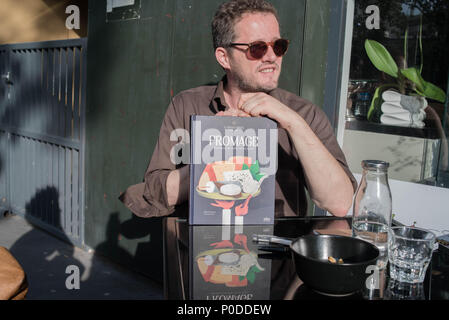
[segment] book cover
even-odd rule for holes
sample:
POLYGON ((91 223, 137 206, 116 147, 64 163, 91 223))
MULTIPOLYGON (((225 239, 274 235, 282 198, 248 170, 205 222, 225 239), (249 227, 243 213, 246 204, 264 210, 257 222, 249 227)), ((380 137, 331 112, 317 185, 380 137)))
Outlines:
POLYGON ((274 224, 275 178, 277 167, 278 134, 276 122, 264 117, 259 118, 206 116, 191 116, 190 173, 189 224, 216 225, 245 224, 274 224))
POLYGON ((271 270, 271 259, 263 259, 258 256, 257 244, 252 243, 252 234, 259 234, 273 235, 273 225, 264 225, 256 226, 252 225, 194 226, 190 225, 189 230, 190 236, 189 269, 189 298, 196 300, 268 300, 270 296, 271 270))

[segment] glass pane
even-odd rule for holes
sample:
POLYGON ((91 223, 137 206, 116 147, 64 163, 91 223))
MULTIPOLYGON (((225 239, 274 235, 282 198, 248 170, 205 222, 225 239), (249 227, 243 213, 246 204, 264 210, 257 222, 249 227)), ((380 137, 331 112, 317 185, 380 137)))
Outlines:
POLYGON ((378 159, 390 162, 390 178, 399 180, 449 186, 441 182, 444 174, 448 175, 447 137, 448 133, 447 109, 445 105, 448 82, 449 56, 449 0, 394 0, 388 1, 356 0, 355 5, 353 34, 345 134, 343 147, 351 169, 357 173, 361 172, 360 162, 364 159, 378 159))
MULTIPOLYGON (((443 137, 441 142, 441 146, 437 176, 437 185, 442 187, 449 188, 449 106, 449 100, 446 99, 445 109, 443 119, 443 137)), ((449 76, 448 78, 448 88, 446 92, 447 97, 449 94, 449 76)))

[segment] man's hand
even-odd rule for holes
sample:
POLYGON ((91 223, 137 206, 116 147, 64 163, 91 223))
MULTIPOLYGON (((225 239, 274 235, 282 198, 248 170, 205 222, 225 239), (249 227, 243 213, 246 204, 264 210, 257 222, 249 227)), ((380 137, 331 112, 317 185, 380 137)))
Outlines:
POLYGON ((299 115, 294 111, 276 99, 269 95, 265 93, 260 92, 258 93, 246 93, 241 95, 238 105, 239 110, 254 117, 266 116, 276 121, 280 126, 288 131, 292 127, 294 122, 298 120, 299 115))
POLYGON ((224 112, 221 112, 216 115, 241 116, 248 116, 255 117, 266 116, 277 122, 280 127, 286 130, 291 138, 304 170, 309 192, 312 199, 319 207, 324 209, 337 216, 343 216, 347 213, 352 202, 353 190, 351 182, 341 166, 333 156, 326 148, 303 118, 293 110, 276 99, 265 93, 259 92, 257 93, 248 93, 242 94, 237 105, 238 109, 229 109, 224 112))
POLYGON ((236 109, 229 109, 225 111, 221 111, 216 114, 218 116, 231 116, 246 117, 250 117, 252 116, 242 110, 236 109))
POLYGON ((241 95, 238 105, 238 109, 254 117, 266 116, 277 122, 281 128, 285 129, 291 138, 300 160, 305 174, 305 178, 309 187, 309 193, 313 201, 320 207, 328 211, 337 216, 345 216, 352 202, 353 190, 350 180, 338 162, 326 148, 302 117, 293 110, 276 99, 265 93, 247 93, 241 95))

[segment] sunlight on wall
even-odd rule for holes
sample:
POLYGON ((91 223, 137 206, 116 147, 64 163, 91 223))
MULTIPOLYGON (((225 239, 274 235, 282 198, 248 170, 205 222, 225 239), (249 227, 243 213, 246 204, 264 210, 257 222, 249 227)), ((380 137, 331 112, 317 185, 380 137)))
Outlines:
POLYGON ((70 39, 78 38, 87 36, 87 0, 82 0, 73 1, 69 0, 60 1, 56 0, 23 0, 19 1, 13 0, 2 0, 2 7, 0 11, 0 44, 57 40, 70 39), (69 15, 65 13, 66 7, 71 4, 78 5, 80 9, 80 30, 70 30, 65 27, 65 20, 69 15))

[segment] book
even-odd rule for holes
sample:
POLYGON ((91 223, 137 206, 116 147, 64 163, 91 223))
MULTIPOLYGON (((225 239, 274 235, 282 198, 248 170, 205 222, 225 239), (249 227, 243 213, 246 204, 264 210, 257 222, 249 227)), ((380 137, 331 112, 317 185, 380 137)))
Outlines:
POLYGON ((189 224, 218 225, 245 224, 261 225, 274 223, 275 186, 275 176, 277 168, 278 134, 276 122, 264 117, 255 117, 199 116, 191 116, 190 171, 189 224))
POLYGON ((257 234, 273 235, 274 225, 233 225, 213 225, 209 226, 197 225, 190 225, 189 232, 189 299, 198 300, 268 300, 270 296, 271 272, 271 259, 259 258, 257 244, 252 241, 252 235, 257 234))

